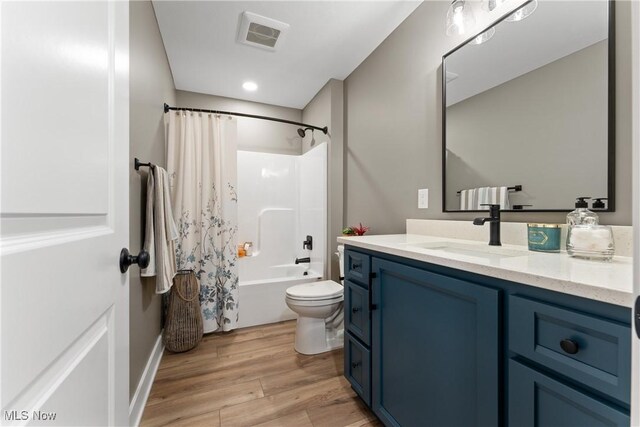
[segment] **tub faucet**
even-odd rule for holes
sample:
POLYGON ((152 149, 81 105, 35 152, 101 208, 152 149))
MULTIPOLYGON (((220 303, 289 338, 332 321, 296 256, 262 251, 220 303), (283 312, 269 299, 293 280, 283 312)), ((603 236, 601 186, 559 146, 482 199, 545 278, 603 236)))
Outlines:
POLYGON ((500 231, 500 205, 494 204, 482 204, 482 206, 489 206, 490 217, 486 218, 476 218, 472 221, 474 225, 483 225, 487 222, 491 223, 490 224, 490 238, 489 245, 494 246, 501 246, 500 231))
POLYGON ((303 249, 305 249, 312 250, 313 248, 313 243, 312 245, 313 239, 311 235, 307 235, 306 238, 307 239, 303 241, 303 249))
POLYGON ((303 258, 297 258, 295 259, 295 263, 296 265, 302 263, 310 263, 310 257, 307 257, 303 258))

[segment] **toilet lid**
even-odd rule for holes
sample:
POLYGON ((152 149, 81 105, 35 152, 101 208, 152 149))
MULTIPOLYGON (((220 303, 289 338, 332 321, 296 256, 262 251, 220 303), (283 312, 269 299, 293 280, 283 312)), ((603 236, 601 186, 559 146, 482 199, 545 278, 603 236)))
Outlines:
POLYGON ((286 292, 287 296, 299 299, 322 299, 335 297, 343 294, 343 287, 339 284, 330 280, 322 281, 302 284, 289 287, 286 292))

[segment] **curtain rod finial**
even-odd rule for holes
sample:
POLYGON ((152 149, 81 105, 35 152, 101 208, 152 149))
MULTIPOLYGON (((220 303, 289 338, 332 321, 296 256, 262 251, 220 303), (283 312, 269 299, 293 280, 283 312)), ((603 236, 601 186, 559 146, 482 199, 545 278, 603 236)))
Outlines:
POLYGON ((322 131, 326 136, 328 133, 328 128, 326 125, 323 129, 322 127, 322 131))
POLYGON ((164 113, 168 113, 170 109, 169 105, 166 103, 164 103, 164 113))

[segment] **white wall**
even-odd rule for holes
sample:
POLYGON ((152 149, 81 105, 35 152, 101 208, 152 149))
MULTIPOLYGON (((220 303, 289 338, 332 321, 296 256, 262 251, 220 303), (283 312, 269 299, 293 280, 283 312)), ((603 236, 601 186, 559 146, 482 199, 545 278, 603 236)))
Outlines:
MULTIPOLYGON (((129 248, 132 253, 137 254, 142 247, 144 227, 144 211, 146 192, 146 168, 142 168, 140 172, 134 170, 133 163, 135 157, 163 166, 165 165, 165 137, 163 121, 163 102, 175 103, 175 90, 171 73, 151 2, 147 1, 135 1, 129 3, 130 13, 130 200, 130 231, 129 248)), ((161 330, 161 297, 155 294, 155 278, 150 277, 140 278, 138 269, 132 269, 130 275, 130 396, 133 397, 146 365, 161 330)))
POLYGON ((295 243, 298 256, 311 256, 311 269, 326 277, 327 239, 327 142, 318 145, 298 158, 299 202, 299 221, 298 238, 295 243), (302 250, 302 243, 308 234, 313 237, 313 251, 302 250))
POLYGON ((327 207, 328 215, 327 238, 328 242, 327 251, 327 277, 338 282, 339 274, 338 258, 334 255, 337 250, 336 236, 340 236, 345 225, 344 198, 344 86, 342 81, 331 79, 314 97, 303 110, 302 115, 303 122, 321 126, 326 126, 330 129, 327 135, 316 131, 313 136, 315 143, 312 147, 312 135, 307 134, 303 141, 303 152, 311 149, 324 141, 328 142, 328 196, 327 207))
MULTIPOLYGON (((447 37, 445 33, 445 19, 449 1, 425 1, 345 80, 346 139, 345 206, 348 223, 362 222, 373 227, 371 233, 379 234, 404 232, 406 218, 450 219, 471 220, 476 214, 448 214, 442 212, 442 149, 441 80, 440 76, 442 56, 463 41, 464 37, 447 37), (429 210, 420 210, 417 206, 417 192, 418 188, 429 188, 429 210)), ((631 22, 629 1, 616 1, 616 213, 601 213, 601 221, 606 224, 631 225, 631 90, 631 22)), ((510 213, 503 216, 505 221, 532 222, 564 222, 565 212, 555 213, 510 213)), ((486 27, 489 21, 498 18, 497 14, 478 14, 476 31, 486 27)))
POLYGON ((254 256, 239 259, 240 277, 241 282, 286 276, 287 265, 294 264, 295 258, 311 257, 310 269, 324 275, 326 252, 326 180, 327 144, 323 144, 300 156, 242 151, 238 151, 238 243, 250 241, 254 246, 254 256), (302 250, 302 243, 307 234, 313 236, 313 250, 302 250))
MULTIPOLYGON (((251 118, 238 117, 238 150, 285 154, 293 154, 297 155, 302 153, 302 140, 297 133, 297 127, 293 125, 251 118)), ((217 96, 177 90, 176 95, 176 106, 237 112, 274 117, 299 122, 303 119, 301 110, 217 96)))

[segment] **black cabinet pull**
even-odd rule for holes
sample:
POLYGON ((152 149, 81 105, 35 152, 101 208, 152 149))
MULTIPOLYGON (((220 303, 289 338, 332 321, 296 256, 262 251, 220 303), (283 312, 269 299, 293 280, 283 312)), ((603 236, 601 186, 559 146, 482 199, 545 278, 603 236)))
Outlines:
POLYGON ((352 269, 356 270, 359 269, 360 269, 361 265, 361 264, 354 263, 353 265, 352 263, 352 269))
POLYGON ((372 311, 377 309, 377 305, 375 304, 370 304, 369 308, 371 312, 372 311))
POLYGON ((360 365, 361 367, 361 362, 353 362, 351 365, 353 369, 355 369, 359 367, 360 365))
POLYGON ((570 339, 563 339, 560 343, 562 350, 569 354, 574 354, 578 353, 579 349, 579 346, 577 342, 570 339))
POLYGON ((357 313, 360 309, 359 307, 353 307, 352 310, 353 313, 357 313))

